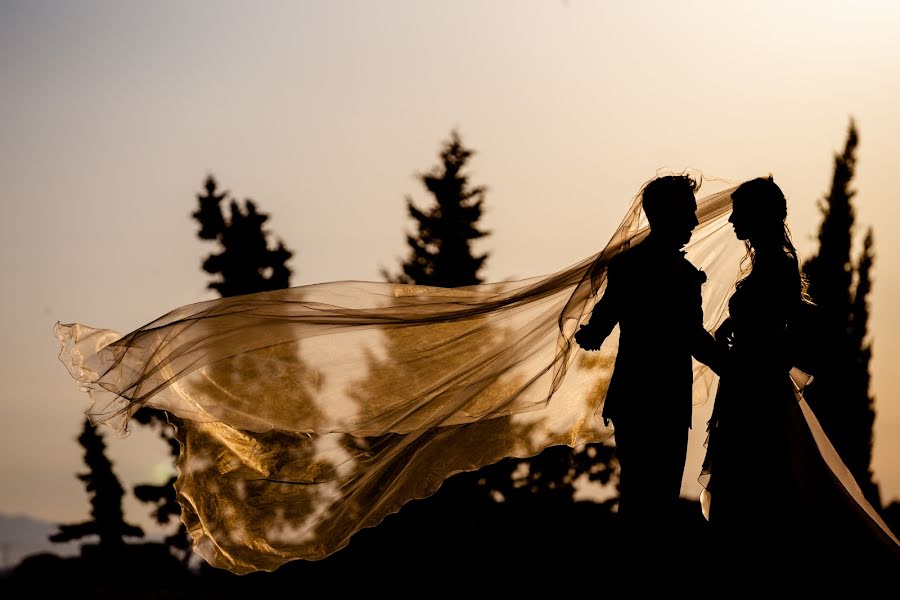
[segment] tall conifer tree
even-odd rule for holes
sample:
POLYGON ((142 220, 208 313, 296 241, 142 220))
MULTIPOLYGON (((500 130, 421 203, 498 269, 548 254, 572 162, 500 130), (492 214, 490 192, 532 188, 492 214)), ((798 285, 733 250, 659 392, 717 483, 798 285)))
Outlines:
POLYGON ((209 256, 203 263, 203 269, 210 274, 222 276, 219 280, 211 282, 208 287, 215 290, 223 297, 227 297, 285 288, 289 286, 291 271, 286 264, 292 255, 280 240, 275 248, 269 248, 268 234, 262 227, 269 217, 264 213, 258 212, 255 203, 248 199, 242 208, 236 200, 232 199, 229 204, 230 218, 226 219, 222 211, 221 202, 228 194, 218 192, 216 180, 210 175, 205 182, 205 195, 197 195, 201 207, 192 215, 201 225, 199 236, 203 239, 218 241, 222 251, 209 256))
POLYGON ((78 441, 84 450, 84 459, 89 471, 76 476, 84 483, 90 498, 92 519, 81 523, 59 525, 59 531, 48 538, 53 542, 62 543, 93 535, 98 535, 100 548, 106 551, 112 551, 124 545, 124 537, 143 537, 144 533, 141 528, 125 522, 121 504, 124 491, 112 468, 112 464, 105 454, 105 445, 102 437, 89 420, 85 419, 78 441))
MULTIPOLYGON (((487 187, 470 185, 466 168, 475 151, 463 145, 458 132, 454 130, 439 152, 440 164, 419 178, 434 200, 429 208, 418 209, 409 196, 406 200, 409 215, 415 222, 418 231, 407 236, 410 255, 402 265, 402 273, 393 276, 383 269, 382 273, 389 281, 443 287, 457 287, 483 283, 479 273, 488 257, 487 253, 473 254, 470 242, 490 234, 477 225, 482 215, 487 187)), ((615 471, 614 448, 603 444, 590 444, 577 451, 564 446, 551 447, 531 459, 508 459, 473 472, 456 475, 449 479, 437 500, 452 505, 461 499, 485 502, 525 502, 536 501, 551 505, 566 504, 574 501, 575 481, 581 477, 603 484, 609 484, 615 471)))
POLYGON ((875 413, 870 389, 869 365, 871 356, 871 347, 868 337, 868 300, 871 289, 871 270, 874 259, 872 230, 867 232, 859 258, 854 261, 852 254, 855 214, 853 202, 856 192, 851 185, 855 174, 859 139, 855 123, 851 120, 843 153, 835 154, 833 178, 830 193, 819 205, 823 218, 818 237, 819 252, 805 263, 804 272, 809 282, 809 294, 821 311, 821 342, 825 350, 819 372, 805 395, 831 441, 873 505, 880 506, 879 492, 871 471, 872 431, 875 413))
MULTIPOLYGON (((218 184, 211 175, 204 181, 204 191, 196 196, 200 207, 192 215, 200 224, 199 237, 204 240, 217 241, 222 249, 219 253, 210 255, 203 263, 203 269, 210 274, 221 274, 221 279, 210 283, 209 288, 214 289, 223 297, 274 290, 289 287, 291 271, 285 263, 293 255, 280 240, 275 248, 269 249, 268 233, 262 228, 269 215, 257 212, 255 204, 247 199, 243 210, 235 199, 230 201, 230 218, 226 219, 221 206, 222 200, 228 200, 228 193, 218 190, 218 184)), ((157 505, 152 515, 158 523, 179 522, 181 508, 177 501, 174 485, 176 479, 174 475, 163 485, 144 484, 134 487, 134 493, 140 501, 157 505)), ((173 425, 177 426, 177 418, 158 409, 142 408, 134 416, 139 423, 155 427, 169 447, 171 456, 177 460, 180 446, 174 436, 173 425)), ((166 543, 181 556, 182 561, 186 564, 191 556, 190 544, 184 524, 179 523, 179 530, 165 539, 166 543)))
POLYGON ((440 164, 430 172, 418 177, 434 199, 434 204, 425 210, 417 208, 410 197, 406 198, 408 213, 417 225, 417 233, 406 236, 410 254, 402 266, 402 273, 394 276, 382 270, 383 276, 393 282, 445 287, 458 287, 481 283, 480 271, 487 257, 487 253, 476 255, 472 253, 471 242, 489 234, 476 225, 482 214, 486 188, 482 186, 471 186, 464 170, 474 151, 464 146, 457 131, 453 131, 440 152, 440 164))

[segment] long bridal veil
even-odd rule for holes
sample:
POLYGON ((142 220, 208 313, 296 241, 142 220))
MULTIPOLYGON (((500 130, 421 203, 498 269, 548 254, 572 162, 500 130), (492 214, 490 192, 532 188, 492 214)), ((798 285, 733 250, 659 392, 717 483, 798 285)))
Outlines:
MULTIPOLYGON (((144 405, 169 412, 181 446, 175 490, 195 550, 211 564, 238 573, 273 569, 293 559, 320 559, 343 547, 358 530, 375 525, 409 501, 433 494, 447 477, 511 457, 529 457, 552 445, 575 445, 606 440, 614 433, 601 422, 600 414, 617 347, 616 332, 596 354, 579 351, 572 338, 604 291, 609 259, 647 236, 639 195, 602 251, 553 274, 512 282, 492 283, 452 289, 376 282, 339 281, 206 301, 178 308, 126 335, 74 323, 54 328, 63 346, 59 357, 93 403, 86 413, 94 424, 105 423, 125 433, 131 416, 144 405)), ((709 277, 703 288, 704 325, 712 330, 723 320, 744 252, 727 223, 732 188, 704 197, 698 204, 698 224, 686 256, 709 277)), ((696 364, 694 403, 706 402, 716 381, 712 372, 696 364)))

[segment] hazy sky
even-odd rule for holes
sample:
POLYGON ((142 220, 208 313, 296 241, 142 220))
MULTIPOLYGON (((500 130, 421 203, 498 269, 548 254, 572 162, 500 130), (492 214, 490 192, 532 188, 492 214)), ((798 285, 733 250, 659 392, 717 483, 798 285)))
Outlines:
MULTIPOLYGON (((789 197, 791 226, 804 257, 810 254, 819 221, 816 202, 829 189, 833 152, 842 147, 850 115, 859 122, 858 223, 875 228, 873 391, 876 395, 875 470, 885 499, 900 498, 900 308, 900 220, 897 159, 900 152, 900 6, 894 2, 589 2, 585 1, 379 2, 0 2, 0 281, 4 281, 0 377, 4 383, 0 432, 0 512, 20 512, 52 520, 82 519, 88 512, 87 496, 74 474, 84 468, 76 438, 87 402, 57 360, 58 344, 50 329, 57 320, 128 331, 179 305, 214 297, 198 265, 212 247, 196 240, 195 197, 209 171, 237 197, 252 197, 272 217, 269 226, 293 251, 294 285, 344 279, 375 280, 404 253, 405 195, 426 199, 414 175, 433 166, 438 148, 454 126, 478 153, 471 163, 473 182, 489 186, 484 226, 493 232, 478 248, 489 250, 488 281, 552 273, 596 251, 606 241, 636 190, 660 168, 694 167, 711 176, 738 181, 772 172, 789 197)), ((167 477, 166 449, 150 434, 139 430, 126 440, 106 438, 125 486, 167 477)), ((128 517, 146 524, 148 508, 128 500, 128 517)), ((696 491, 695 474, 687 474, 685 490, 696 491)))

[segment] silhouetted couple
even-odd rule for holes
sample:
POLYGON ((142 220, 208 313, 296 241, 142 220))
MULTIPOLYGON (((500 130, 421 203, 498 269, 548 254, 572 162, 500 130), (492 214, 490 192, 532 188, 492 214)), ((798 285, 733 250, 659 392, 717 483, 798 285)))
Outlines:
MULTIPOLYGON (((454 289, 370 282, 332 282, 211 300, 180 307, 125 335, 76 323, 55 325, 66 370, 92 398, 92 423, 107 422, 125 431, 132 413, 145 405, 178 416, 179 476, 174 486, 196 551, 212 564, 238 573, 271 570, 292 559, 318 560, 344 547, 356 532, 376 524, 412 500, 433 494, 445 478, 508 458, 531 455, 554 444, 603 441, 609 431, 592 423, 594 387, 546 400, 562 386, 571 347, 543 348, 543 342, 555 345, 598 284, 607 284, 589 322, 575 337, 586 348, 598 349, 617 323, 621 329, 617 360, 603 411, 614 424, 621 466, 621 506, 637 583, 674 580, 657 576, 686 556, 681 579, 733 573, 760 581, 805 561, 832 574, 882 565, 899 569, 898 545, 834 452, 790 376, 796 345, 791 326, 805 306, 796 252, 787 231, 785 197, 772 179, 756 179, 712 197, 702 204, 706 257, 722 258, 722 219, 730 203, 736 236, 746 242, 751 268, 730 296, 728 320, 712 335, 704 331, 701 298, 704 277, 681 253, 697 223, 694 180, 662 176, 647 185, 605 251, 543 278, 454 289), (674 525, 691 419, 692 355, 722 374, 710 427, 705 467, 716 567, 712 572, 682 545, 674 525), (634 231, 642 204, 652 228, 634 231)), ((724 276, 710 263, 709 299, 720 297, 739 267, 737 257, 724 276)))
POLYGON ((684 468, 692 404, 692 356, 722 376, 712 416, 704 472, 708 474, 709 514, 717 574, 755 574, 763 579, 807 562, 821 567, 866 556, 866 560, 897 565, 897 544, 868 517, 863 506, 846 491, 856 483, 838 480, 824 458, 799 407, 796 383, 789 375, 796 358, 792 354, 791 325, 804 310, 805 288, 787 225, 785 196, 770 177, 747 181, 733 192, 731 221, 738 239, 745 241, 752 269, 738 284, 729 301, 729 317, 713 336, 703 328, 701 287, 706 277, 686 259, 682 250, 697 223, 694 179, 687 176, 666 176, 651 181, 642 192, 643 208, 651 227, 646 239, 613 257, 607 269, 607 286, 590 319, 574 336, 582 348, 596 351, 618 323, 620 330, 618 353, 602 416, 613 423, 620 468, 620 513, 625 525, 627 555, 643 565, 677 566, 679 555, 676 511, 684 468))

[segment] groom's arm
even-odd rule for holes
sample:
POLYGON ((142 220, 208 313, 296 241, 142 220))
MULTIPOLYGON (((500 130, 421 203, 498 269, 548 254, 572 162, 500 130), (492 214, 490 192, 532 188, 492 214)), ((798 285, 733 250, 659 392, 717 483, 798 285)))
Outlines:
POLYGON ((708 366, 716 373, 721 376, 725 357, 720 346, 716 343, 714 337, 703 327, 702 322, 694 328, 692 336, 692 354, 698 361, 708 366))
POLYGON ((696 285, 692 286, 690 324, 690 343, 692 355, 700 362, 708 366, 716 373, 721 375, 726 357, 722 350, 721 345, 717 343, 715 339, 705 328, 703 324, 702 297, 700 286, 701 281, 706 278, 701 276, 697 281, 696 285))
POLYGON ((607 270, 607 284, 603 295, 594 307, 589 321, 575 333, 575 340, 584 350, 599 350, 604 340, 608 337, 619 320, 620 312, 620 279, 616 262, 612 261, 607 270))

